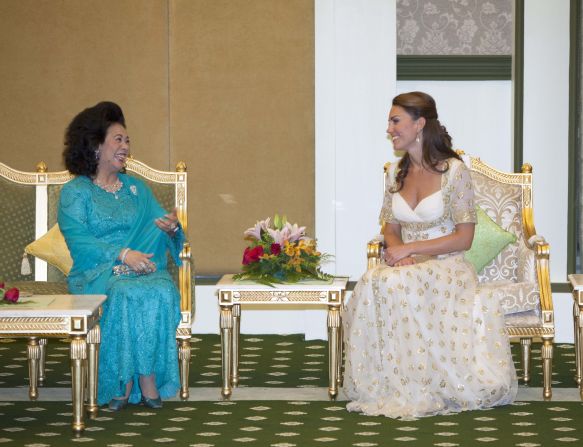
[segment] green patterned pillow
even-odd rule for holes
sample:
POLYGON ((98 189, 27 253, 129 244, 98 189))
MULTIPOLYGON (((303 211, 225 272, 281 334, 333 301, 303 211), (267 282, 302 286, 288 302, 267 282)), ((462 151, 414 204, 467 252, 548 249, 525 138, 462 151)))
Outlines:
POLYGON ((472 246, 465 254, 465 259, 472 263, 478 273, 498 255, 507 245, 516 241, 516 236, 502 228, 497 224, 478 206, 476 206, 477 221, 472 246))

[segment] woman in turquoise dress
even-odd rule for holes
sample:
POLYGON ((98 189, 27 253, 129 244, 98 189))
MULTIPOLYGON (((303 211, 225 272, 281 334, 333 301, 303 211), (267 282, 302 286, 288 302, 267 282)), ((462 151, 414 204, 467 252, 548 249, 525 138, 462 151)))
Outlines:
POLYGON ((175 211, 168 213, 159 205, 149 188, 140 180, 123 173, 129 150, 129 141, 121 108, 112 102, 103 102, 84 110, 75 117, 66 131, 64 157, 66 168, 77 177, 64 185, 60 196, 58 222, 73 258, 73 266, 68 278, 69 291, 74 294, 107 294, 101 321, 101 342, 98 383, 98 403, 115 411, 125 408, 128 403, 142 403, 151 408, 161 408, 163 398, 174 397, 180 386, 175 335, 180 318, 179 293, 167 270, 167 252, 180 265, 179 255, 184 239, 175 211))

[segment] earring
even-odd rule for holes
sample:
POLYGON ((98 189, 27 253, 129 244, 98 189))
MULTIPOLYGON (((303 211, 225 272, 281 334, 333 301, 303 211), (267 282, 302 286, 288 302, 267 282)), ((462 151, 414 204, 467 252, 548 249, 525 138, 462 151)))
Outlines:
POLYGON ((95 157, 96 161, 99 161, 100 151, 101 150, 97 149, 95 151, 95 157))
POLYGON ((420 138, 418 133, 416 137, 416 142, 419 143, 420 143, 420 138))

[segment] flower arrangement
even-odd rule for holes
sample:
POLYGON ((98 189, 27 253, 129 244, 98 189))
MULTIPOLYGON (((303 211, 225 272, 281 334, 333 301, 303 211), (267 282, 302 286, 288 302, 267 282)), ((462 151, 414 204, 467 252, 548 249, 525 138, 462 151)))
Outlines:
POLYGON ((0 292, 1 302, 6 304, 7 303, 15 304, 18 300, 20 295, 19 289, 14 287, 12 288, 6 289, 6 286, 4 282, 0 282, 0 292))
POLYGON ((318 252, 316 248, 316 241, 305 235, 305 227, 300 227, 296 224, 290 224, 285 216, 280 217, 277 213, 273 220, 273 226, 270 218, 257 222, 255 226, 244 232, 245 239, 251 242, 245 249, 242 262, 242 272, 233 277, 237 280, 252 280, 263 284, 270 285, 274 283, 295 282, 306 279, 329 280, 333 276, 320 271, 320 264, 329 258, 329 255, 318 252))

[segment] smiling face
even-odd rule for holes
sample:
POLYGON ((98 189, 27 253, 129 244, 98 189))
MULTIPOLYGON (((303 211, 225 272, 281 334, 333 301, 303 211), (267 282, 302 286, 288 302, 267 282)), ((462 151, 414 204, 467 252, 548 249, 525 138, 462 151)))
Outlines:
POLYGON ((390 111, 389 116, 387 132, 391 137, 395 152, 396 151, 409 151, 414 148, 420 148, 420 144, 416 142, 416 138, 423 128, 425 121, 423 116, 416 120, 403 108, 399 106, 393 106, 390 111))
POLYGON ((129 138, 126 130, 120 123, 114 123, 108 128, 104 142, 98 146, 99 154, 99 160, 97 170, 98 172, 111 173, 121 171, 125 166, 126 161, 129 154, 129 138))

